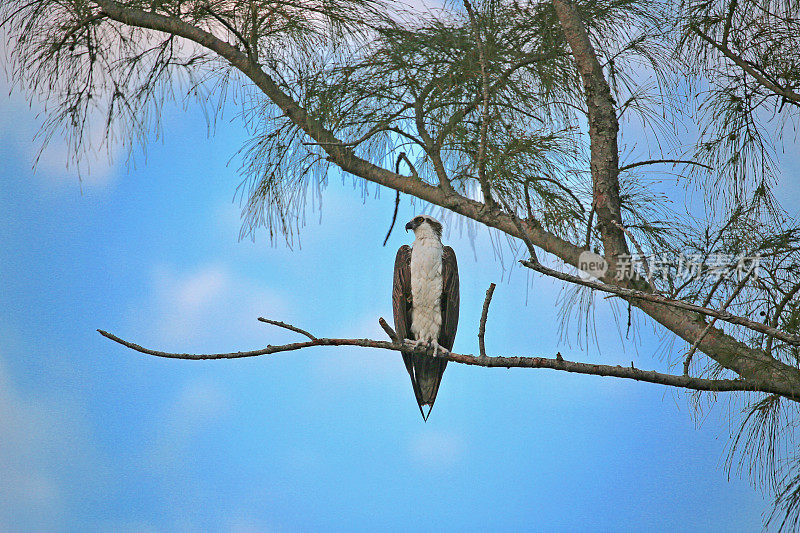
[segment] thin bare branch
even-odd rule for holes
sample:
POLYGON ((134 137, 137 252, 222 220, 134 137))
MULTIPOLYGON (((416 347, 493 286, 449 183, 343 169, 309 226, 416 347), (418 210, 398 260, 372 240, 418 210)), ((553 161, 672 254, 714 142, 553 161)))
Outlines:
POLYGON ((379 323, 382 328, 387 334, 391 340, 395 343, 399 342, 399 338, 397 334, 394 330, 386 321, 383 317, 379 317, 379 323))
POLYGON ((400 199, 400 191, 396 191, 396 195, 393 213, 391 223, 386 236, 383 243, 385 247, 391 234, 396 221, 397 216, 399 207, 400 199))
POLYGON ((485 343, 484 336, 485 338, 486 321, 488 316, 488 312, 493 293, 496 287, 496 283, 491 283, 487 290, 480 320, 478 333, 479 351, 481 357, 486 357, 485 343))
POLYGON ((761 85, 776 94, 782 97, 787 101, 797 106, 800 106, 800 94, 789 88, 781 86, 771 80, 758 68, 755 65, 733 52, 727 45, 717 42, 697 27, 692 27, 692 30, 703 40, 712 46, 751 76, 761 85))
POLYGON ((401 160, 406 162, 409 167, 411 174, 415 179, 420 180, 417 170, 413 164, 407 156, 405 152, 401 152, 398 157, 397 162, 396 170, 396 174, 399 174, 399 163, 401 160))
POLYGON ((620 172, 641 166, 656 164, 682 164, 699 166, 713 171, 713 167, 699 162, 686 160, 664 159, 655 159, 649 160, 639 161, 621 166, 619 169, 620 172))
POLYGON ((545 177, 534 177, 536 178, 531 178, 527 181, 545 181, 551 183, 555 185, 568 194, 578 205, 581 211, 584 212, 586 211, 584 205, 576 195, 567 187, 561 183, 554 179, 545 177))
POLYGON ((586 232, 585 245, 584 245, 587 250, 590 249, 590 243, 593 219, 595 212, 595 206, 593 201, 591 207, 588 217, 586 232))
POLYGON ((313 341, 318 339, 308 332, 302 329, 292 325, 279 321, 268 319, 263 317, 259 317, 258 320, 262 322, 277 326, 303 335, 307 337, 313 341))
MULTIPOLYGON (((437 356, 450 361, 474 366, 512 368, 543 368, 581 374, 623 378, 638 381, 702 391, 724 392, 743 391, 758 391, 781 395, 796 401, 800 399, 800 392, 779 385, 774 383, 740 379, 708 379, 666 374, 638 369, 631 366, 616 366, 568 361, 560 357, 553 358, 533 357, 477 357, 473 355, 448 352, 437 356)), ((205 354, 173 353, 145 348, 137 344, 124 340, 108 332, 98 329, 101 335, 130 349, 149 355, 168 358, 193 360, 226 359, 260 356, 318 346, 354 346, 424 354, 428 354, 428 348, 416 345, 411 341, 405 340, 402 344, 368 339, 318 338, 314 340, 275 346, 270 345, 260 350, 227 353, 205 354)))
POLYGON ((207 6, 203 6, 201 9, 209 14, 235 36, 243 45, 248 55, 252 59, 254 59, 254 54, 249 41, 233 26, 220 16, 214 12, 207 6))
POLYGON ((738 4, 738 0, 730 0, 728 10, 726 17, 723 29, 722 42, 721 41, 722 46, 727 46, 729 34, 731 27, 734 13, 736 9, 738 4))

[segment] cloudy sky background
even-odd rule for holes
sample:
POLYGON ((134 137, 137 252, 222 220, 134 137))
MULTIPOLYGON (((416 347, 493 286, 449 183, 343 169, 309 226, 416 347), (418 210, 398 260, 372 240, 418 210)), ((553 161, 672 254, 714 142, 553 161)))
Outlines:
MULTIPOLYGON (((296 340, 298 336, 255 321, 259 315, 287 321, 321 336, 385 337, 376 319, 391 316, 391 274, 396 247, 411 241, 401 225, 420 210, 405 200, 388 247, 380 247, 391 217, 393 194, 373 189, 364 201, 348 179, 332 176, 321 214, 310 213, 300 247, 271 246, 265 232, 239 243, 239 207, 232 200, 240 178, 229 160, 245 139, 238 121, 222 121, 211 138, 199 109, 166 108, 163 139, 153 140, 132 166, 100 159, 82 182, 64 165, 68 151, 57 139, 44 153, 36 172, 32 171, 40 109, 3 85, 0 97, 0 501, 0 530, 217 531, 487 530, 607 531, 614 530, 756 530, 769 503, 742 478, 727 478, 722 466, 729 432, 724 401, 699 420, 693 419, 685 397, 658 386, 543 370, 482 369, 450 364, 430 421, 422 422, 399 354, 352 348, 322 348, 258 358, 210 362, 172 361, 137 354, 101 337, 94 329, 103 328, 141 344, 171 351, 207 352, 244 350, 296 340)), ((497 262, 485 232, 471 242, 465 231, 452 230, 444 239, 457 250, 461 274, 462 311, 455 351, 476 353, 478 317, 488 283, 497 282, 486 339, 491 354, 553 356, 557 350, 572 359, 667 370, 651 327, 642 327, 637 342, 621 342, 607 302, 597 307, 600 350, 558 340, 557 307, 561 284, 497 262)), ((797 161, 787 160, 785 194, 797 199, 797 161)))

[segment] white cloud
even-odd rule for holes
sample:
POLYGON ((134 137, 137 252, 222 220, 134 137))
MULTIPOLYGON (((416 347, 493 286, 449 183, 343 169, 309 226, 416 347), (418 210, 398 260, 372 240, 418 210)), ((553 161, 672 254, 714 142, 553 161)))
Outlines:
POLYGON ((266 326, 255 321, 260 316, 284 316, 285 305, 282 297, 251 280, 235 276, 225 264, 216 263, 204 265, 189 271, 180 271, 173 266, 161 265, 153 269, 151 301, 147 306, 155 311, 150 318, 150 330, 155 331, 158 341, 181 344, 183 348, 187 342, 215 340, 240 344, 245 341, 261 340, 266 326))
POLYGON ((215 266, 213 266, 193 274, 182 280, 174 288, 178 308, 186 312, 193 313, 203 309, 223 295, 223 291, 229 288, 231 283, 227 272, 215 266))
POLYGON ((463 437, 453 433, 433 430, 426 430, 411 437, 407 446, 407 450, 412 461, 426 467, 447 468, 459 463, 464 457, 466 446, 463 437))

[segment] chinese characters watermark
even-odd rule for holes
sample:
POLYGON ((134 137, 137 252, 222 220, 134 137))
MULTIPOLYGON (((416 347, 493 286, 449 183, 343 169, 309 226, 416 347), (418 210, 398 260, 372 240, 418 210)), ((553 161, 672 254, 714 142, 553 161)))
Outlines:
MULTIPOLYGON (((718 253, 709 255, 680 253, 676 258, 664 253, 654 253, 649 255, 631 254, 617 255, 615 267, 612 273, 615 280, 620 281, 640 278, 657 280, 671 277, 684 281, 696 280, 704 278, 716 281, 722 277, 740 280, 747 276, 757 278, 760 265, 760 255, 750 256, 718 253)), ((590 251, 585 251, 580 254, 577 265, 584 277, 603 278, 609 271, 609 265, 603 257, 590 251)))

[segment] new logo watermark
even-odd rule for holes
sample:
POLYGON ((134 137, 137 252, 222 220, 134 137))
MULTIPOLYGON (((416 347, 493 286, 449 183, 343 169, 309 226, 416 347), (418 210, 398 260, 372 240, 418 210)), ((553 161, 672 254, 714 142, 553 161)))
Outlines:
POLYGON ((580 271, 580 276, 584 279, 595 278, 599 279, 603 277, 608 270, 608 264, 604 258, 599 255, 587 250, 580 254, 578 260, 578 267, 580 271))

